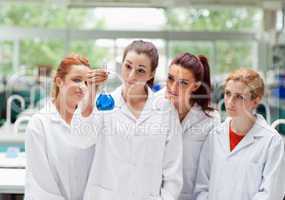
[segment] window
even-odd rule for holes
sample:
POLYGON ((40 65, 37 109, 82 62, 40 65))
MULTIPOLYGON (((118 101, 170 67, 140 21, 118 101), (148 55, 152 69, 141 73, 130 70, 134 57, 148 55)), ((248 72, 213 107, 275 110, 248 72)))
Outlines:
POLYGON ((256 68, 257 58, 257 43, 255 42, 233 41, 220 41, 216 42, 216 63, 214 68, 214 72, 217 73, 227 73, 235 69, 242 67, 256 68))
POLYGON ((25 69, 28 74, 34 74, 34 72, 39 65, 52 65, 53 68, 56 68, 63 57, 64 55, 64 42, 60 40, 51 40, 47 41, 36 39, 32 40, 25 40, 21 41, 20 48, 20 65, 25 69))
POLYGON ((9 41, 0 41, 0 74, 3 75, 8 75, 12 73, 13 69, 13 42, 9 41))

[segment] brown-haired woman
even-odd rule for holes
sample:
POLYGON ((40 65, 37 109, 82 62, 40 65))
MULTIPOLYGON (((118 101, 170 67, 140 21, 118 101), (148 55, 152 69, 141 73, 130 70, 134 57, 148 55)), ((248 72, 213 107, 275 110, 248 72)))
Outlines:
POLYGON ((195 200, 214 200, 218 199, 245 200, 265 200, 282 199, 285 193, 284 174, 285 161, 284 144, 282 137, 268 124, 262 116, 254 113, 254 111, 264 95, 264 83, 261 77, 256 71, 249 69, 240 69, 231 73, 227 78, 225 82, 224 96, 226 111, 229 118, 210 133, 208 138, 203 147, 200 160, 195 191, 195 200))
MULTIPOLYGON (((115 200, 169 199, 173 200, 178 198, 182 185, 182 142, 180 126, 177 114, 169 102, 161 99, 157 99, 149 87, 152 83, 158 63, 158 52, 156 48, 152 43, 140 40, 137 40, 128 45, 125 50, 121 70, 121 75, 123 82, 122 86, 116 89, 112 94, 115 101, 115 110, 98 112, 93 109, 93 104, 92 95, 87 107, 74 116, 72 123, 74 133, 74 137, 79 136, 78 139, 86 148, 91 144, 96 144, 96 155, 92 167, 84 198, 86 200, 115 200)), ((96 71, 89 77, 97 84, 96 80, 101 75, 96 71)))
POLYGON ((218 125, 220 120, 218 112, 211 108, 211 91, 210 70, 207 58, 204 56, 196 56, 190 53, 186 52, 178 55, 172 60, 169 68, 167 81, 166 84, 166 88, 158 92, 158 95, 166 96, 166 98, 170 99, 179 115, 180 121, 182 127, 183 143, 183 188, 178 200, 193 200, 193 195, 201 149, 210 131, 217 125, 218 125))
POLYGON ((26 145, 27 163, 25 193, 25 200, 82 200, 89 173, 89 169, 93 159, 94 150, 94 146, 86 149, 80 149, 68 143, 68 136, 70 133, 70 122, 74 112, 78 104, 82 99, 87 89, 86 84, 87 75, 91 70, 88 60, 78 55, 71 55, 64 58, 61 62, 57 70, 54 80, 54 85, 52 97, 52 101, 47 104, 41 111, 33 116, 26 130, 26 145))

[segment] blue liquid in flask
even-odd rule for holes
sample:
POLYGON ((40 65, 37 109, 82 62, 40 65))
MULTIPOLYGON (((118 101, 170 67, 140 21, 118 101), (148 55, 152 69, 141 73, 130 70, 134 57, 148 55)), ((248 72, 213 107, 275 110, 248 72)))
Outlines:
POLYGON ((115 103, 113 97, 109 94, 105 92, 102 92, 99 96, 96 101, 96 106, 98 110, 105 111, 114 109, 115 103))
MULTIPOLYGON (((107 92, 106 91, 106 84, 103 88, 103 90, 99 96, 96 101, 96 105, 97 109, 103 111, 112 110, 114 108, 115 104, 113 97, 107 92)), ((104 64, 104 68, 107 72, 107 65, 105 61, 104 64)))

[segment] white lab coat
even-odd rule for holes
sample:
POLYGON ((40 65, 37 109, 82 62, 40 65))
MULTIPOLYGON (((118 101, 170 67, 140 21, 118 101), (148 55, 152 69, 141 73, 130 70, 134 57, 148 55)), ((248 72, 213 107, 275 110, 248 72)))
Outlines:
MULTIPOLYGON (((220 117, 217 111, 208 112, 209 116, 205 114, 201 108, 198 104, 194 104, 194 105, 184 118, 181 123, 183 136, 183 187, 180 195, 179 200, 193 200, 194 185, 195 186, 197 171, 199 163, 200 153, 203 145, 206 140, 209 133, 214 127, 220 124, 220 117)), ((165 88, 156 93, 157 95, 161 95, 165 96, 166 88, 165 88)))
POLYGON ((285 166, 284 163, 284 143, 278 132, 271 128, 267 123, 262 116, 258 115, 256 122, 248 133, 235 148, 232 152, 230 151, 229 130, 230 119, 227 120, 213 131, 209 135, 201 153, 200 161, 195 190, 195 200, 278 200, 282 200, 285 192, 284 177, 285 166))
POLYGON ((191 109, 182 122, 183 140, 183 188, 179 200, 193 200, 193 195, 199 161, 201 150, 204 143, 210 131, 216 126, 220 123, 220 118, 218 112, 214 111, 209 113, 210 117, 205 114, 200 107, 196 103, 191 109))
POLYGON ((25 196, 25 200, 82 200, 89 173, 90 166, 93 160, 94 152, 95 148, 92 146, 86 149, 83 149, 72 146, 67 142, 70 132, 70 128, 60 116, 54 105, 51 102, 38 113, 33 116, 26 130, 26 144, 27 164, 26 175, 25 196))
POLYGON ((92 115, 87 118, 83 118, 80 113, 80 109, 78 109, 78 114, 74 116, 72 121, 73 139, 74 143, 81 144, 83 148, 96 143, 96 155, 92 167, 84 198, 86 200, 154 200, 176 200, 182 188, 182 141, 181 128, 179 123, 178 116, 171 104, 163 98, 156 98, 152 91, 148 88, 148 98, 143 110, 139 118, 135 118, 128 108, 121 94, 122 90, 120 86, 112 94, 115 100, 116 105, 114 110, 101 112, 95 111, 92 115))

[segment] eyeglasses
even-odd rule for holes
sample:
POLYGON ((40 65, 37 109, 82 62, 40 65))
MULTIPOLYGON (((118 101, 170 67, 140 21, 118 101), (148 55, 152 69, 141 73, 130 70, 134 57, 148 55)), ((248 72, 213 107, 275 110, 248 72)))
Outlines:
POLYGON ((179 79, 175 79, 175 77, 173 75, 169 74, 168 73, 167 84, 172 84, 176 82, 178 87, 179 88, 183 88, 181 89, 185 88, 185 89, 189 87, 190 85, 195 83, 195 81, 193 80, 179 79))
POLYGON ((226 89, 225 93, 225 97, 228 98, 233 97, 234 100, 241 101, 246 101, 251 100, 251 99, 250 95, 242 94, 234 94, 230 91, 227 91, 226 89))

